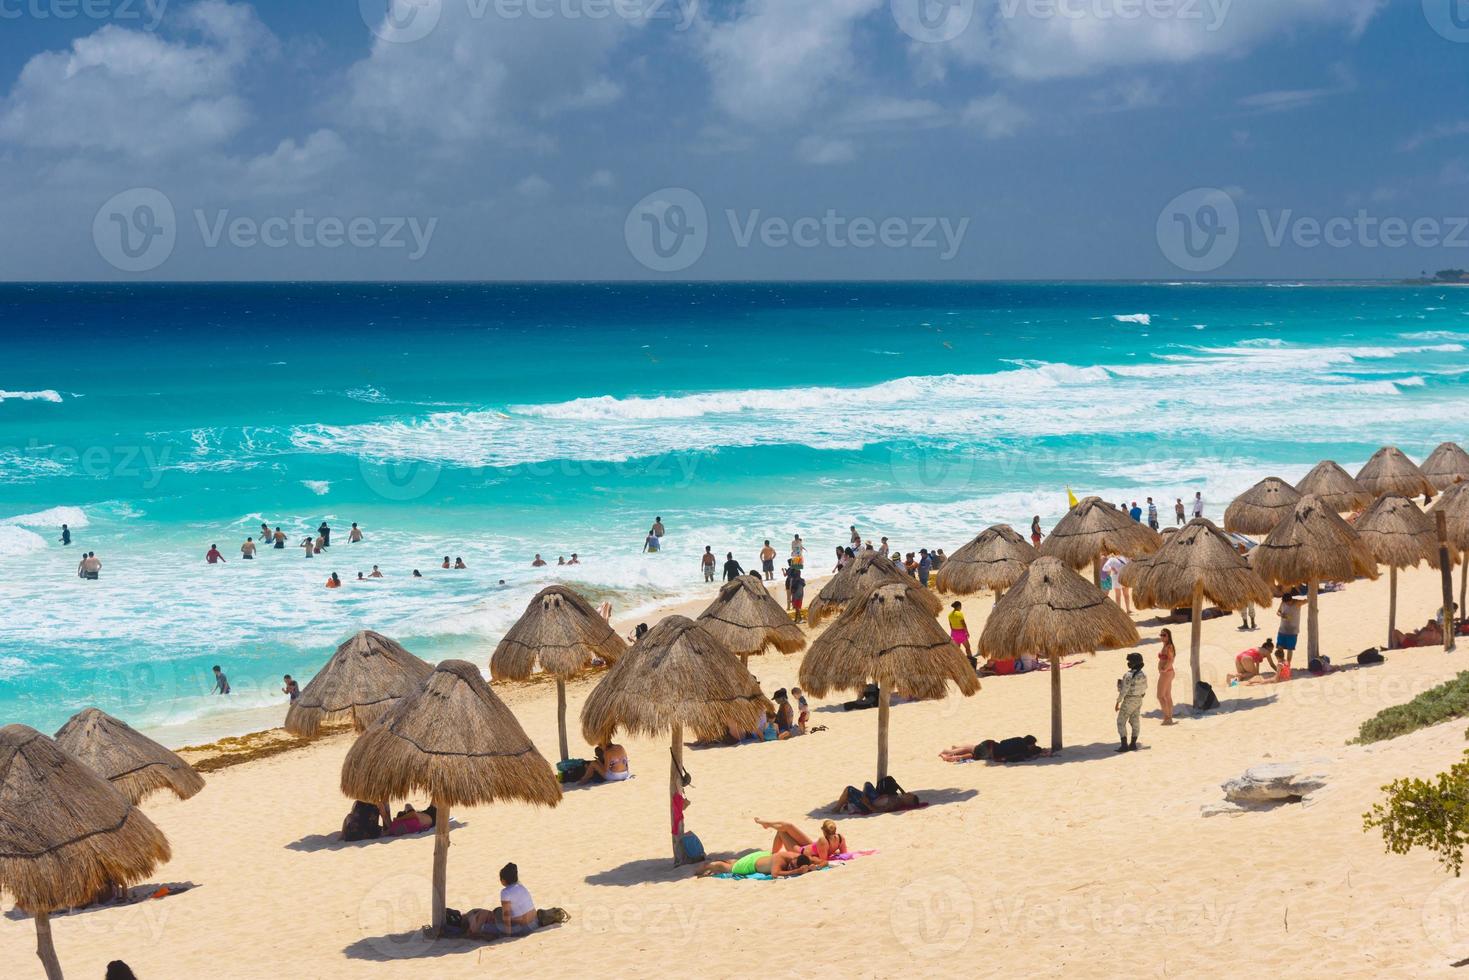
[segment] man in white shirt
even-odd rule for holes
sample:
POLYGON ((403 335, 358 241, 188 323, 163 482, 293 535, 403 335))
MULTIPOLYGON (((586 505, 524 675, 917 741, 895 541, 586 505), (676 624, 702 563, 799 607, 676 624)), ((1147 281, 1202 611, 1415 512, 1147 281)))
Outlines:
POLYGON ((1204 514, 1204 504, 1202 500, 1201 492, 1196 492, 1195 498, 1193 502, 1192 516, 1195 518, 1201 518, 1204 514))

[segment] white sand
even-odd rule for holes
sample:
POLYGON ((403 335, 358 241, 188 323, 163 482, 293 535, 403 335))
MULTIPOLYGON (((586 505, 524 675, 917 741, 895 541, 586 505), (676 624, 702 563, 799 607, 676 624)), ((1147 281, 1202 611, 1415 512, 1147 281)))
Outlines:
MULTIPOLYGON (((1235 653, 1268 635, 1236 633, 1234 616, 1205 623, 1205 668, 1227 710, 1163 729, 1149 700, 1141 752, 1115 756, 1113 699, 1123 653, 1103 653, 1063 673, 1069 751, 1057 759, 1012 768, 943 764, 935 754, 951 742, 1049 731, 1048 675, 987 679, 978 696, 893 709, 892 772, 935 804, 920 812, 840 821, 853 847, 880 851, 844 867, 782 882, 699 881, 669 865, 666 743, 628 739, 636 780, 570 793, 554 811, 507 806, 457 811, 449 868, 450 905, 463 909, 496 901, 496 869, 513 859, 539 905, 568 908, 571 923, 511 941, 425 943, 414 932, 428 917, 431 836, 349 846, 330 840, 349 804, 336 789, 347 737, 212 773, 204 793, 185 803, 159 798, 145 806, 173 842, 174 858, 151 880, 198 885, 166 899, 58 917, 53 931, 69 977, 100 977, 109 958, 125 958, 142 978, 475 977, 490 975, 890 975, 907 969, 946 975, 1178 976, 1203 971, 1221 975, 1403 976, 1439 973, 1469 954, 1469 885, 1449 878, 1427 854, 1387 855, 1376 832, 1363 833, 1362 815, 1392 777, 1445 770, 1466 748, 1463 720, 1366 748, 1346 745, 1365 718, 1450 677, 1469 663, 1469 643, 1452 657, 1430 649, 1391 653, 1387 665, 1274 687, 1226 689, 1221 680, 1235 653), (1257 762, 1324 759, 1334 778, 1313 806, 1203 819, 1199 806, 1221 799, 1219 783, 1257 762)), ((815 712, 829 730, 785 743, 689 751, 691 826, 715 854, 769 845, 753 817, 792 819, 811 830, 843 785, 872 777, 877 713, 815 712)), ((1386 579, 1321 597, 1324 649, 1340 663, 1384 638, 1386 579)), ((554 687, 503 687, 501 691, 544 754, 555 754, 554 687)), ((0 924, 0 978, 40 976, 31 921, 11 915, 0 924)), ((1401 623, 1420 624, 1439 606, 1436 572, 1403 575, 1401 623)), ((800 655, 752 660, 768 691, 794 683, 800 655)), ((1181 643, 1177 700, 1187 700, 1187 626, 1173 628, 1181 643)), ((989 602, 965 601, 977 632, 989 602)), ((578 711, 590 682, 572 687, 571 710, 578 711)), ((1155 644, 1143 646, 1153 677, 1155 644)))

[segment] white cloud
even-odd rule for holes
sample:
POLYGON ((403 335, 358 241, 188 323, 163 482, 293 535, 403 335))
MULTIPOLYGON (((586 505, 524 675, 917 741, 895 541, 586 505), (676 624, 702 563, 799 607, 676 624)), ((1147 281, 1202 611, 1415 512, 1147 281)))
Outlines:
POLYGON ((963 109, 961 116, 962 122, 976 127, 988 138, 1001 138, 1011 136, 1028 122, 1029 116, 1025 111, 1004 95, 997 94, 974 99, 963 109))
POLYGON ((216 0, 204 0, 180 11, 172 21, 185 35, 173 41, 152 32, 109 25, 73 41, 69 49, 40 53, 29 60, 0 106, 0 140, 38 149, 119 153, 145 160, 217 147, 235 136, 251 119, 247 103, 235 93, 243 66, 255 55, 273 51, 276 42, 248 6, 216 0))
POLYGON ((299 143, 293 139, 282 140, 273 152, 257 156, 245 163, 240 184, 257 192, 280 194, 294 193, 314 185, 348 159, 350 154, 346 144, 338 134, 327 128, 312 133, 299 143))
POLYGON ((926 77, 941 76, 947 63, 984 67, 1003 76, 1029 80, 1085 76, 1112 69, 1153 64, 1180 64, 1207 58, 1238 55, 1298 27, 1333 27, 1355 37, 1360 35, 1387 0, 1199 0, 1195 3, 1180 2, 1162 7, 1168 16, 1119 16, 1123 7, 1115 0, 1038 4, 1015 0, 977 0, 977 9, 967 29, 947 44, 911 44, 910 51, 926 77))
POLYGON ((792 123, 826 100, 833 88, 849 89, 859 72, 852 50, 857 22, 887 4, 880 0, 744 0, 734 18, 705 26, 701 37, 703 57, 711 79, 716 102, 729 115, 744 122, 775 125, 792 123))
POLYGON ((443 2, 436 26, 426 36, 410 41, 376 40, 369 54, 348 69, 345 94, 335 112, 343 125, 406 140, 424 137, 437 142, 458 143, 501 139, 533 141, 527 130, 535 121, 564 111, 606 105, 621 97, 622 89, 604 75, 611 53, 644 22, 628 17, 501 17, 494 3, 443 2))
POLYGON ((849 140, 812 135, 803 138, 797 143, 796 152, 798 158, 807 163, 818 165, 846 163, 855 159, 856 153, 855 145, 849 140))
POLYGON ((528 201, 535 202, 543 201, 551 195, 553 188, 550 182, 539 174, 532 174, 519 181, 515 186, 515 192, 522 198, 528 201))

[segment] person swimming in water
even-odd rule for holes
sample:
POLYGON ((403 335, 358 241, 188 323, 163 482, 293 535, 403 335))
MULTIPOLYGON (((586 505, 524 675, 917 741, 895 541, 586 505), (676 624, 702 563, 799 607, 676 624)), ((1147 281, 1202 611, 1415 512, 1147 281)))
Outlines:
POLYGON ((370 578, 382 578, 384 577, 378 566, 374 564, 372 567, 372 572, 367 576, 370 578))
POLYGON ((454 567, 454 569, 467 569, 467 566, 462 558, 456 556, 454 567))
POLYGON ((337 573, 332 571, 327 581, 325 587, 329 589, 341 588, 341 582, 337 573))

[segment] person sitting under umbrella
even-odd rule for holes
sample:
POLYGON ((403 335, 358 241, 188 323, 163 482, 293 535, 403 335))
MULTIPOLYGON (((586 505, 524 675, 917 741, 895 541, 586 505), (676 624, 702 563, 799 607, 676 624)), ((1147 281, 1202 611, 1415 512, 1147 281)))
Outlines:
POLYGON ((577 782, 581 785, 592 781, 600 782, 609 782, 624 781, 631 778, 628 756, 624 747, 619 744, 609 742, 595 748, 595 759, 588 762, 585 772, 577 782))
POLYGON ((521 935, 546 925, 569 921, 569 916, 564 910, 557 908, 538 910, 528 890, 518 879, 518 866, 507 862, 498 875, 502 886, 499 906, 491 910, 473 909, 464 914, 464 923, 468 935, 485 939, 492 939, 504 935, 521 935))

